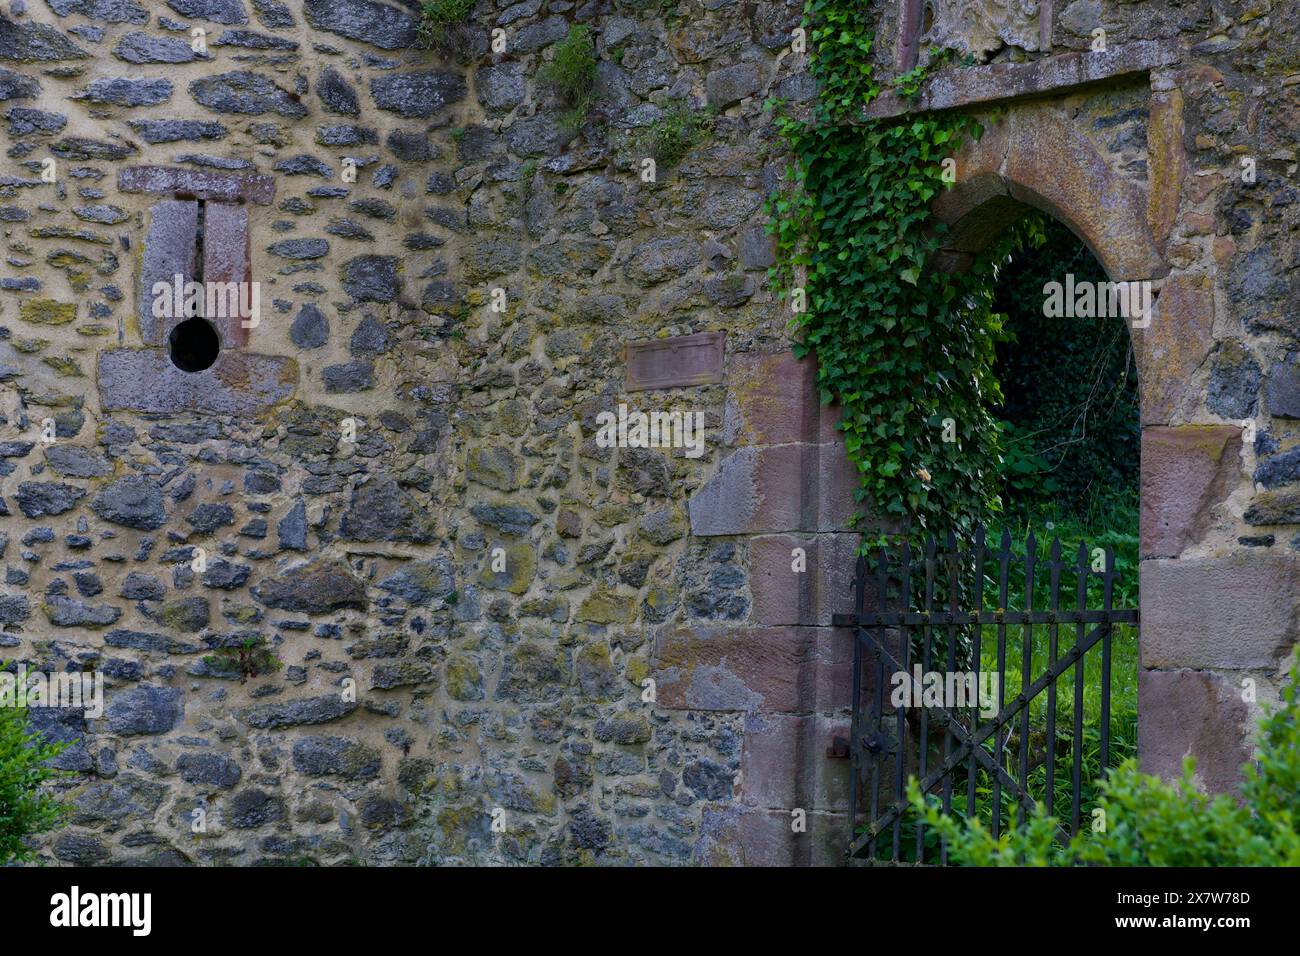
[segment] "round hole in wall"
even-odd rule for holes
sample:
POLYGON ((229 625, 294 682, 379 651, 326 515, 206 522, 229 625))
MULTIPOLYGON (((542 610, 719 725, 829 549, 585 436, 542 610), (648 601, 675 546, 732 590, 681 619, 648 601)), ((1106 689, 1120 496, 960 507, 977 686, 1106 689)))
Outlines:
POLYGON ((220 340, 215 327, 204 318, 194 317, 181 322, 173 328, 169 338, 169 352, 172 363, 179 369, 186 372, 198 372, 210 368, 217 359, 220 349, 220 340))

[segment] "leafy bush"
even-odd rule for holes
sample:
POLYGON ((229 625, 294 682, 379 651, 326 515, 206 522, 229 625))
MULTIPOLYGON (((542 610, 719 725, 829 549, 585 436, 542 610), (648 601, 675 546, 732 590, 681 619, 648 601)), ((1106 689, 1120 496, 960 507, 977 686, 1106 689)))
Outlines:
POLYGON ((417 43, 426 48, 434 48, 445 52, 453 45, 459 33, 458 28, 464 25, 473 11, 475 0, 428 0, 422 6, 419 21, 417 25, 417 43))
POLYGON ((47 763, 67 748, 67 743, 49 743, 38 733, 27 733, 27 709, 13 706, 0 706, 0 865, 30 860, 33 856, 27 837, 54 829, 61 824, 65 808, 41 789, 46 782, 61 774, 47 763))
POLYGON ((950 862, 972 866, 1066 866, 1078 864, 1117 866, 1300 866, 1300 661, 1293 663, 1280 705, 1262 721, 1257 760, 1244 768, 1240 802, 1234 795, 1210 796, 1199 791, 1194 780, 1195 760, 1187 758, 1182 778, 1172 782, 1141 773, 1131 758, 1098 783, 1099 794, 1094 818, 1102 825, 1095 830, 1086 826, 1065 845, 1056 838, 1058 819, 1047 814, 1042 803, 1022 827, 1009 826, 996 841, 979 819, 967 820, 944 814, 936 798, 923 796, 915 779, 909 782, 909 798, 915 811, 947 842, 950 862))
POLYGON ((555 45, 553 59, 543 65, 538 72, 539 81, 552 89, 568 108, 564 123, 575 130, 585 122, 587 111, 594 99, 597 63, 591 29, 583 24, 571 27, 565 39, 555 45))
POLYGON ((711 126, 708 116, 691 109, 685 102, 679 101, 670 105, 650 127, 639 131, 632 139, 631 144, 634 151, 640 155, 652 157, 658 166, 665 168, 676 167, 693 148, 704 140, 711 126))

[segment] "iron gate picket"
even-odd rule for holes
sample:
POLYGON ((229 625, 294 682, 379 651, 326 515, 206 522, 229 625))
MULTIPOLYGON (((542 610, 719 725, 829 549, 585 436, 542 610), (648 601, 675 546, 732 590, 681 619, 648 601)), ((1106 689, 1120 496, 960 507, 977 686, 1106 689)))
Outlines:
MULTIPOLYGON (((1057 746, 1057 680, 1074 669, 1070 816, 1058 837, 1079 831, 1084 724, 1084 658, 1095 646, 1101 645, 1100 767, 1110 767, 1111 644, 1113 624, 1138 624, 1137 609, 1111 607, 1116 572, 1113 548, 1103 549, 1101 570, 1096 570, 1087 544, 1080 543, 1074 568, 1075 608, 1060 608, 1061 575, 1068 570, 1055 537, 1046 563, 1048 608, 1035 610, 1036 573, 1043 571, 1034 534, 1028 535, 1023 559, 1012 553, 1012 536, 1004 531, 996 554, 988 550, 985 527, 977 528, 971 547, 963 549, 951 533, 942 549, 932 537, 918 555, 908 545, 858 558, 854 584, 854 613, 834 615, 834 626, 854 628, 852 724, 848 750, 851 761, 851 857, 878 860, 878 842, 889 837, 888 860, 900 861, 908 776, 915 776, 925 794, 940 794, 945 813, 952 809, 954 786, 965 766, 966 815, 977 813, 977 775, 982 770, 991 787, 993 836, 1001 832, 1003 790, 1015 801, 1020 823, 1035 804, 1029 792, 1031 703, 1047 694, 1044 755, 1045 803, 1053 813, 1057 746), (959 664, 981 672, 982 628, 996 627, 997 714, 981 720, 980 701, 968 707, 947 699, 939 706, 894 704, 892 716, 885 712, 886 676, 906 686, 918 663, 924 675, 931 674, 936 650, 954 680, 945 687, 970 687, 955 680, 959 664), (1007 628, 1021 628, 1021 686, 1014 698, 1006 698, 1007 628), (1018 564, 1026 572, 1020 610, 1009 608, 1009 573, 1018 564), (985 608, 986 566, 997 570, 997 608, 985 608), (1034 661, 1034 627, 1047 628, 1047 659, 1034 661), (1101 580, 1102 608, 1088 608, 1088 581, 1101 580), (1060 628, 1074 626, 1074 645, 1060 654, 1060 628), (932 727, 942 732, 942 749, 931 768, 932 727), (1003 763, 1017 729, 1014 777, 1003 763), (881 787, 891 775, 893 796, 881 803, 881 787), (916 740, 916 755, 909 759, 909 736, 916 740), (1036 665, 1042 672, 1031 681, 1036 665)), ((915 824, 915 862, 925 862, 924 825, 915 824)), ((985 686, 980 673, 975 686, 985 686)), ((946 863, 946 846, 939 859, 946 863)))

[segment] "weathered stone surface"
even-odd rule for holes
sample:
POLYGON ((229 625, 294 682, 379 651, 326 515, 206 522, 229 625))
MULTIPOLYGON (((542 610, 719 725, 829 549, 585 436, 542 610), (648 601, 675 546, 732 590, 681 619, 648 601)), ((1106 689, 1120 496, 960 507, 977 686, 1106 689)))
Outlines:
POLYGON ((1236 340, 1228 340, 1220 344, 1216 352, 1212 367, 1205 404, 1210 410, 1223 417, 1231 419, 1245 419, 1254 415, 1257 411, 1261 377, 1260 367, 1244 346, 1236 340))
POLYGON ((465 81, 459 74, 448 71, 437 70, 395 74, 377 77, 371 80, 370 86, 372 98, 379 109, 396 113, 404 117, 431 118, 448 104, 457 103, 465 98, 467 91, 465 81))
POLYGON ((297 366, 293 359, 231 350, 223 351, 211 368, 198 372, 184 372, 174 366, 164 351, 155 349, 119 349, 98 353, 98 383, 102 402, 106 408, 129 409, 148 412, 206 411, 223 414, 246 414, 266 409, 292 395, 298 382, 297 366))
POLYGON ((1142 420, 1144 424, 1166 424, 1190 403, 1194 406, 1198 396, 1185 394, 1188 383, 1209 354, 1215 313, 1213 291, 1209 277, 1178 274, 1167 278, 1154 307, 1149 328, 1132 330, 1134 350, 1138 363, 1142 420))
POLYGON ((1241 429, 1231 426, 1184 426, 1176 428, 1149 426, 1142 431, 1141 468, 1141 557, 1176 557, 1199 540, 1209 527, 1214 508, 1223 502, 1240 479, 1241 429))
POLYGON ((41 87, 36 79, 8 69, 0 68, 0 100, 23 99, 31 99, 40 95, 41 87))
POLYGON ((294 345, 303 349, 313 349, 325 345, 329 336, 329 323, 324 314, 315 306, 309 303, 304 305, 295 318, 290 329, 290 338, 294 345))
POLYGON ((110 695, 104 713, 113 732, 122 736, 154 735, 166 733, 174 729, 183 718, 184 708, 180 690, 173 688, 141 685, 131 690, 110 695))
POLYGON ((176 771, 184 781, 193 785, 205 785, 228 789, 237 785, 242 777, 242 770, 236 761, 223 754, 199 752, 188 752, 180 755, 176 764, 176 771))
POLYGON ((1278 364, 1271 368, 1267 379, 1266 394, 1269 411, 1274 417, 1295 419, 1300 417, 1300 361, 1293 361, 1278 364))
POLYGON ((1266 488, 1271 489, 1300 480, 1300 445, 1282 453, 1268 457, 1260 461, 1253 476, 1253 480, 1266 488))
POLYGON ((138 31, 122 35, 113 50, 114 56, 123 61, 135 64, 175 64, 192 62, 203 57, 195 52, 189 42, 180 38, 156 36, 138 31))
POLYGON ((1241 769, 1250 759, 1249 727, 1251 722, 1248 706, 1242 701, 1240 687, 1224 676, 1208 671, 1190 669, 1160 670, 1139 670, 1138 708, 1143 717, 1138 728, 1138 748, 1141 770, 1171 780, 1181 778, 1183 760, 1190 755, 1197 760, 1196 779, 1209 793, 1235 793, 1241 782, 1241 769))
POLYGON ((107 476, 112 472, 112 466, 105 459, 83 447, 64 443, 57 443, 43 448, 46 460, 52 469, 63 477, 80 478, 95 478, 107 476))
POLYGON ((250 71, 234 71, 192 81, 188 87, 190 95, 200 104, 219 112, 253 115, 262 115, 268 112, 293 119, 308 115, 307 107, 294 96, 277 86, 270 77, 250 71))
POLYGON ((183 16, 227 24, 244 24, 249 21, 243 0, 166 0, 168 6, 183 16))
POLYGON ((394 256, 364 255, 350 259, 343 264, 341 278, 345 291, 359 301, 384 302, 394 301, 402 292, 404 285, 402 277, 403 268, 399 259, 394 256))
POLYGON ((267 206, 275 196, 275 179, 268 176, 245 174, 235 175, 208 170, 154 166, 133 166, 119 169, 118 188, 124 192, 138 192, 173 195, 178 193, 192 196, 197 199, 225 202, 247 201, 267 206))
POLYGON ((375 749, 346 738, 334 736, 309 736, 300 739, 293 745, 292 756, 294 768, 310 777, 337 776, 347 780, 366 780, 375 779, 379 773, 381 762, 380 753, 375 749))
POLYGON ((63 18, 71 14, 78 14, 92 20, 109 23, 122 23, 143 24, 148 22, 149 16, 148 10, 135 0, 46 0, 47 5, 57 14, 63 18))
POLYGON ((73 95, 72 99, 85 100, 89 102, 131 107, 155 105, 170 99, 174 88, 169 80, 157 78, 143 79, 134 79, 123 77, 96 79, 85 90, 73 95))
POLYGON ((50 596, 43 602, 42 609, 52 626, 63 627, 100 628, 116 622, 122 614, 121 608, 111 605, 90 605, 72 598, 61 596, 50 596))
POLYGON ((316 84, 315 92, 326 112, 357 117, 360 113, 359 102, 355 91, 341 73, 332 66, 326 66, 316 84))
POLYGON ((341 533, 345 539, 355 541, 396 541, 427 542, 433 538, 433 520, 416 502, 412 496, 391 479, 378 479, 359 486, 354 490, 349 508, 342 518, 341 533))
POLYGON ((328 694, 319 696, 259 705, 243 711, 239 716, 243 722, 256 729, 275 729, 293 726, 312 725, 332 721, 351 713, 358 707, 355 702, 345 700, 341 694, 328 694))
POLYGON ((412 45, 416 38, 416 21, 400 8, 371 0, 304 0, 303 11, 306 20, 313 28, 333 33, 387 50, 403 49, 412 45))
POLYGON ((1300 491, 1293 492, 1281 491, 1265 491, 1254 498, 1244 513, 1244 520, 1248 523, 1254 525, 1300 524, 1300 491))
POLYGON ((435 600, 445 600, 455 592, 454 576, 450 560, 446 558, 435 558, 429 560, 412 562, 402 567, 378 583, 377 587, 403 600, 413 606, 427 606, 435 600))
POLYGON ((1228 557, 1144 561, 1139 565, 1142 627, 1141 660, 1143 668, 1207 668, 1252 669, 1273 667, 1298 636, 1297 615, 1300 609, 1293 597, 1300 581, 1295 560, 1281 556, 1245 554, 1228 557))
POLYGON ((709 105, 719 110, 724 109, 757 92, 761 82, 757 66, 753 64, 738 64, 713 71, 706 78, 705 85, 709 105))
POLYGON ((0 15, 0 59, 24 62, 72 60, 85 59, 89 54, 66 38, 61 32, 48 24, 37 22, 16 23, 0 15))
POLYGON ((21 107, 11 107, 5 115, 9 123, 8 131, 11 136, 36 135, 52 135, 58 133, 66 126, 67 118, 61 114, 45 112, 41 110, 21 107))
POLYGON ((275 575, 263 578, 262 583, 252 588, 253 596, 262 603, 275 608, 312 614, 324 614, 346 608, 366 609, 367 605, 365 586, 353 576, 345 563, 334 560, 318 560, 293 566, 275 575))
POLYGON ((35 518, 63 514, 76 506, 76 502, 86 494, 84 489, 64 483, 48 482, 21 482, 18 487, 16 500, 20 510, 26 518, 35 518))
POLYGON ((226 802, 223 816, 228 826, 236 830, 255 829, 265 826, 275 824, 286 819, 288 813, 286 803, 282 797, 256 788, 251 788, 238 792, 226 802))
POLYGON ((156 481, 147 477, 130 475, 119 479, 107 486, 93 499, 91 506, 95 513, 103 520, 141 530, 153 530, 162 526, 166 520, 162 490, 156 481))

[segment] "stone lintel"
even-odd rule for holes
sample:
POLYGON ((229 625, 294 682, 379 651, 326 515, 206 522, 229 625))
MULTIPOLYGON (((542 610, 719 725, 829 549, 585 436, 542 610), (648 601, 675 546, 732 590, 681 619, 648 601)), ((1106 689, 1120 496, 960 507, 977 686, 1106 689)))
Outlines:
POLYGON ((162 166, 131 166, 120 169, 118 175, 118 188, 123 192, 168 195, 178 198, 232 202, 242 201, 265 205, 270 205, 275 196, 276 182, 273 177, 253 174, 232 174, 196 169, 190 169, 162 166))
POLYGON ((165 349, 140 349, 122 348, 99 352, 97 359, 97 383, 104 410, 122 409, 153 413, 202 412, 214 414, 248 414, 263 411, 290 397, 297 386, 298 369, 296 362, 288 357, 253 354, 235 349, 223 350, 212 367, 200 372, 184 372, 172 365, 165 349))
POLYGON ((967 68, 952 68, 941 70, 928 80, 914 101, 892 93, 885 93, 872 102, 865 112, 868 118, 887 118, 911 112, 935 111, 1061 92, 1077 87, 1149 71, 1176 63, 1183 58, 1184 49, 1179 43, 1160 40, 1144 40, 1124 44, 1102 52, 1075 52, 1052 56, 1028 63, 1003 63, 967 68))

